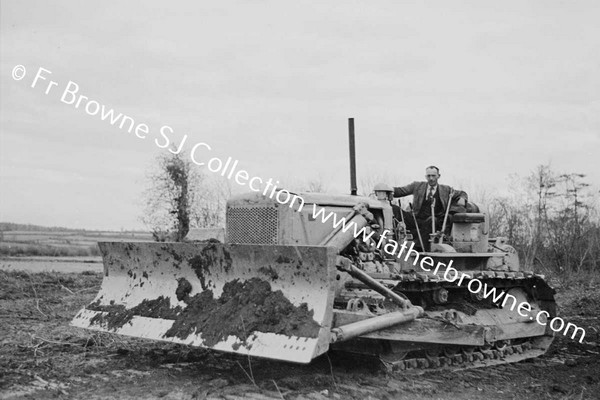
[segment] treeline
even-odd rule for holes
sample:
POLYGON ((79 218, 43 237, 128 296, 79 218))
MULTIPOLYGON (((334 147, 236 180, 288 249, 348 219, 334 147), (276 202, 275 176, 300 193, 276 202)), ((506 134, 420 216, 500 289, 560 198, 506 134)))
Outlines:
POLYGON ((109 234, 120 235, 143 234, 147 234, 148 231, 137 229, 128 229, 126 230, 122 228, 119 230, 96 230, 60 227, 52 227, 29 224, 25 224, 5 222, 0 222, 0 233, 3 232, 55 232, 90 235, 100 234, 98 235, 109 234))
POLYGON ((598 192, 585 182, 585 175, 576 173, 562 174, 554 172, 549 165, 541 165, 530 175, 524 178, 516 176, 512 178, 510 194, 506 196, 496 197, 487 202, 488 210, 490 214, 490 236, 505 236, 518 251, 522 264, 532 267, 536 270, 549 271, 565 275, 600 272, 600 226, 598 192))
POLYGON ((73 231, 75 230, 62 227, 49 227, 41 226, 30 224, 20 224, 16 223, 0 222, 0 231, 27 231, 50 232, 58 232, 73 231))
MULTIPOLYGON (((503 196, 486 196, 478 201, 487 207, 490 218, 490 237, 500 236, 508 238, 509 243, 517 249, 522 265, 543 272, 551 272, 566 275, 588 272, 600 272, 600 211, 598 191, 585 182, 585 175, 573 173, 563 174, 553 171, 549 165, 541 165, 527 177, 512 176, 510 194, 503 196)), ((160 155, 155 169, 149 177, 149 188, 145 193, 146 207, 143 220, 152 232, 155 240, 183 240, 189 229, 194 227, 207 228, 224 226, 226 200, 232 195, 229 185, 206 179, 183 155, 160 155)), ((325 192, 325 185, 318 179, 310 182, 304 190, 315 192, 325 192)), ((371 179, 364 186, 368 195, 376 182, 397 181, 393 179, 378 177, 371 179)))

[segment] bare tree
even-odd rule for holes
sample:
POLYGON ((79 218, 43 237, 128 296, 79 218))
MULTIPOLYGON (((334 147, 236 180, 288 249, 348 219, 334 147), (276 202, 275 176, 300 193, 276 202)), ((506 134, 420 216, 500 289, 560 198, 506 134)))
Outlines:
POLYGON ((529 197, 530 210, 535 210, 533 215, 529 215, 532 222, 532 235, 530 239, 530 248, 528 253, 529 257, 528 262, 532 262, 538 258, 538 252, 547 240, 548 211, 549 203, 553 198, 555 194, 555 188, 557 179, 555 173, 551 170, 550 165, 539 165, 533 173, 529 177, 525 179, 526 190, 529 197))
POLYGON ((514 175, 511 185, 511 195, 494 198, 490 204, 490 227, 492 234, 508 237, 511 243, 517 248, 525 266, 531 267, 535 263, 547 270, 560 273, 562 278, 578 277, 583 271, 592 272, 598 270, 600 262, 600 222, 597 197, 590 193, 588 184, 583 181, 584 174, 555 174, 548 165, 541 165, 531 175, 524 179, 514 175))
POLYGON ((201 188, 194 190, 192 198, 191 220, 193 228, 210 228, 221 227, 225 224, 226 201, 232 194, 232 190, 230 181, 224 178, 216 177, 212 179, 203 179, 201 188))
POLYGON ((557 180, 563 191, 557 198, 561 200, 561 204, 557 208, 553 218, 548 220, 548 231, 550 235, 550 243, 554 253, 554 260, 560 267, 568 268, 569 272, 579 273, 583 268, 597 268, 599 251, 597 247, 599 226, 591 218, 594 214, 594 203, 590 201, 591 197, 587 192, 588 184, 581 181, 586 175, 573 173, 560 175, 557 180))
POLYGON ((303 187, 303 191, 314 193, 325 193, 327 190, 327 188, 321 177, 318 178, 309 180, 303 187))

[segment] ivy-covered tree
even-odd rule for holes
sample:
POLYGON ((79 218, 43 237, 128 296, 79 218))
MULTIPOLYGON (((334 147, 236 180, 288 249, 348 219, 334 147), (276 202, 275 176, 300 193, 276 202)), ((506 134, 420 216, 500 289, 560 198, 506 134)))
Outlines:
POLYGON ((159 155, 148 177, 148 189, 143 193, 144 205, 144 213, 142 220, 151 231, 156 241, 164 241, 168 240, 183 241, 191 228, 206 228, 223 227, 225 220, 225 214, 226 202, 232 193, 228 182, 220 177, 206 177, 199 166, 192 163, 190 158, 183 152, 176 154, 172 152, 166 152, 159 155))
POLYGON ((144 192, 145 210, 142 220, 151 230, 155 240, 160 241, 170 240, 181 241, 185 238, 190 228, 190 221, 191 193, 197 185, 200 175, 193 169, 190 161, 181 153, 175 154, 170 152, 160 154, 157 158, 156 168, 149 174, 149 188, 144 192))

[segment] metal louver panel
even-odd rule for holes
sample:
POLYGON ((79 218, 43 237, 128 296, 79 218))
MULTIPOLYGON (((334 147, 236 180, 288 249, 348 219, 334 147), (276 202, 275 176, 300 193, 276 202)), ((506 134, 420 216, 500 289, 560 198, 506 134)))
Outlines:
POLYGON ((278 212, 276 208, 272 207, 228 207, 226 216, 228 241, 231 243, 248 244, 277 244, 278 218, 278 212))

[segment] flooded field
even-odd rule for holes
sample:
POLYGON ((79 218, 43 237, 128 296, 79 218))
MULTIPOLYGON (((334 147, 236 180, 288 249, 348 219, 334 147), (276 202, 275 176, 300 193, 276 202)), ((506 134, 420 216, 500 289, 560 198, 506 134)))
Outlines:
POLYGON ((66 273, 75 273, 87 271, 98 272, 102 272, 103 266, 101 257, 0 257, 0 270, 26 271, 29 272, 50 272, 52 271, 66 273))

